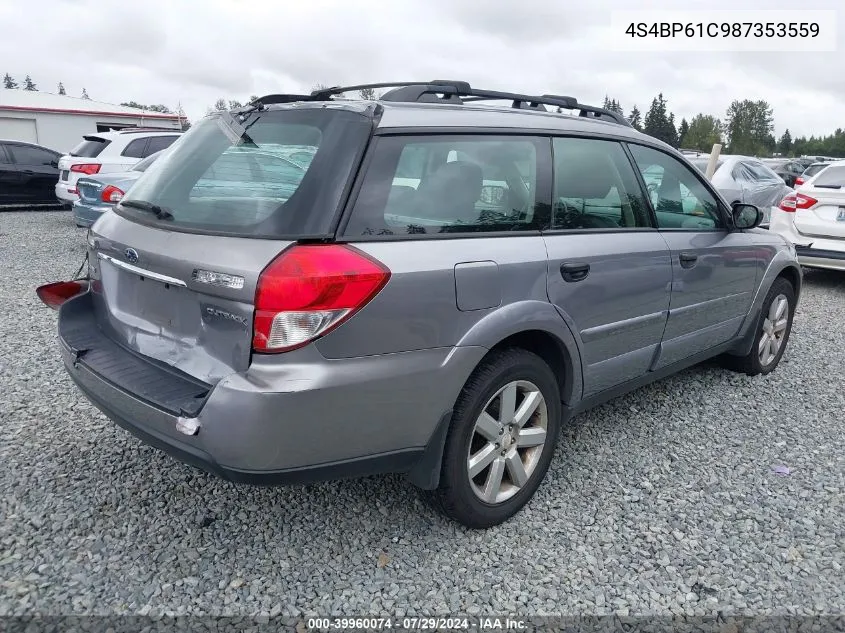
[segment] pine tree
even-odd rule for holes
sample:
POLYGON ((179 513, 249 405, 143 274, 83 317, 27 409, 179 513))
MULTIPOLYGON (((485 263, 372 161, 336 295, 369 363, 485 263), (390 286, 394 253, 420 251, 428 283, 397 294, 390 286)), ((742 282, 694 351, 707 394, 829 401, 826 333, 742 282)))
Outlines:
POLYGON ((636 105, 632 109, 630 114, 628 118, 632 126, 635 130, 642 131, 642 117, 641 113, 636 105))
POLYGON ((678 130, 678 143, 679 147, 684 147, 684 138, 688 135, 689 129, 689 124, 685 118, 682 118, 680 126, 678 130))
POLYGON ((59 82, 58 85, 58 94, 61 95, 66 95, 66 92, 62 82, 59 82))
POLYGON ((34 83, 29 75, 26 75, 24 81, 24 90, 31 91, 37 91, 37 87, 34 83))
POLYGON ((666 101, 661 92, 658 97, 654 98, 645 118, 644 132, 673 146, 677 146, 677 132, 675 127, 673 114, 667 115, 666 101))
POLYGON ((83 87, 82 91, 81 98, 86 100, 90 100, 90 98, 87 92, 86 88, 83 87))
POLYGON ((789 154, 792 149, 792 138, 790 133, 787 128, 780 139, 778 144, 778 148, 781 154, 785 156, 789 154))
POLYGON ((9 73, 6 73, 3 80, 5 89, 14 89, 18 88, 17 82, 11 77, 9 73))
POLYGON ((221 111, 227 109, 227 103, 225 99, 221 98, 219 98, 215 103, 213 107, 213 110, 221 111))

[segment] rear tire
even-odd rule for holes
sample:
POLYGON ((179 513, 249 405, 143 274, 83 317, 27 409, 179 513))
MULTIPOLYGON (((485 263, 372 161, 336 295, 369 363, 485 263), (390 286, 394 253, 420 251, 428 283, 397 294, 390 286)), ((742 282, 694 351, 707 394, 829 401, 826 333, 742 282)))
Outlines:
POLYGON ((558 382, 550 367, 537 355, 519 347, 491 353, 470 377, 457 400, 444 450, 439 488, 424 495, 442 513, 470 528, 487 528, 503 522, 520 510, 531 498, 543 479, 552 458, 560 425, 561 405, 558 382))
POLYGON ((745 356, 723 356, 723 363, 727 368, 752 376, 769 373, 777 367, 786 348, 791 331, 795 308, 795 292, 792 284, 782 277, 775 280, 765 298, 756 324, 754 341, 750 352, 745 356))

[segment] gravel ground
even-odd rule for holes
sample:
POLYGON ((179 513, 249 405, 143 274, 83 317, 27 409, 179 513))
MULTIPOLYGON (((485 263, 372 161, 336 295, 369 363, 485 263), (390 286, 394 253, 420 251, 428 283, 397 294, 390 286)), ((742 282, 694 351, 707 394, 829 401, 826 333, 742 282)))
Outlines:
POLYGON ((515 520, 488 531, 468 531, 428 510, 400 476, 275 489, 234 486, 176 462, 114 426, 79 394, 61 367, 55 339, 55 314, 37 303, 34 286, 73 274, 81 262, 84 232, 73 227, 68 212, 0 213, 0 519, 0 613, 346 614, 517 613, 583 614, 844 613, 845 605, 845 441, 843 434, 845 343, 845 275, 809 271, 792 338, 780 368, 770 377, 747 378, 707 364, 636 392, 578 418, 562 436, 551 470, 536 497, 515 520), (792 470, 788 476, 772 472, 780 464, 792 470))

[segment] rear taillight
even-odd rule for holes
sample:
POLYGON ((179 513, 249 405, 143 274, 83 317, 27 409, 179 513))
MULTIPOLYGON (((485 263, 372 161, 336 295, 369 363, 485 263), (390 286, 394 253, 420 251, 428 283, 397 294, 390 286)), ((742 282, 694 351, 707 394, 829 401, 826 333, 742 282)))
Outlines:
POLYGON ((75 164, 70 167, 71 172, 81 173, 89 175, 97 174, 100 170, 101 166, 100 164, 75 164))
POLYGON ((384 265, 358 250, 346 245, 329 244, 325 245, 296 245, 277 256, 260 275, 256 289, 253 343, 253 349, 258 352, 282 352, 303 346, 341 324, 368 303, 387 284, 391 273, 384 265))
POLYGON ((801 193, 791 193, 784 197, 779 206, 780 209, 787 212, 794 212, 797 210, 805 210, 810 208, 815 205, 818 201, 811 197, 801 193))
POLYGON ((799 176, 795 178, 794 186, 798 186, 804 184, 805 181, 803 177, 799 176))
POLYGON ((36 290, 37 296, 41 299, 44 304, 53 309, 57 309, 66 301, 88 290, 89 284, 88 280, 79 280, 75 281, 69 281, 57 282, 40 286, 36 290))
POLYGON ((105 202, 116 203, 122 199, 124 192, 118 188, 112 185, 107 185, 101 193, 101 200, 105 202))

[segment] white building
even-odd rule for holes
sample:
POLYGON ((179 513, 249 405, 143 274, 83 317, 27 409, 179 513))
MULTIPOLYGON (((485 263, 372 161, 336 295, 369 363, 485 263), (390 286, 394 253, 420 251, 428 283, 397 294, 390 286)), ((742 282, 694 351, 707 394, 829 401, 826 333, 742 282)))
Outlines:
POLYGON ((17 140, 38 144, 65 154, 82 141, 82 135, 129 127, 152 127, 181 130, 180 116, 176 114, 165 114, 62 95, 18 89, 0 89, 0 139, 17 140))

